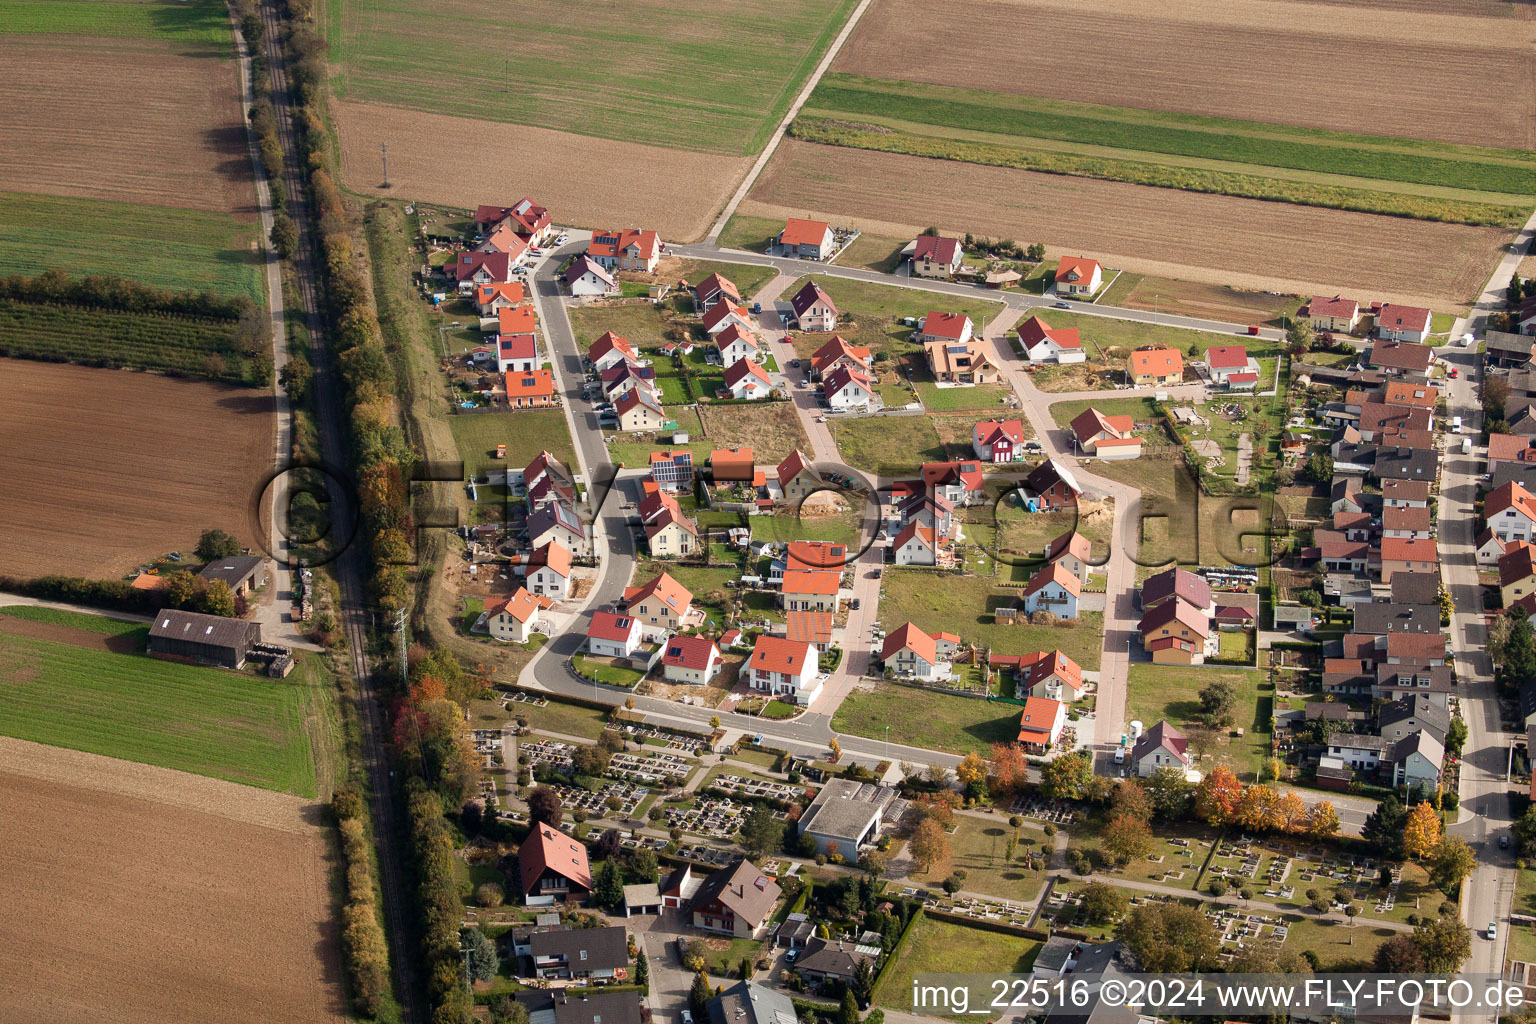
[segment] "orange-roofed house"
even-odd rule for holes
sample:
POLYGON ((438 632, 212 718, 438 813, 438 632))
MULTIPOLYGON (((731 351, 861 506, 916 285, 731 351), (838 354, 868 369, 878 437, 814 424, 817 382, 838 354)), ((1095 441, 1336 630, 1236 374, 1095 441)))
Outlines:
POLYGON ((819 660, 815 647, 810 643, 762 634, 758 636, 753 651, 746 664, 746 677, 750 688, 802 706, 810 704, 820 691, 822 681, 819 674, 819 660))
POLYGON ((835 237, 829 225, 824 222, 790 218, 778 237, 778 243, 782 256, 821 260, 828 257, 835 249, 835 237))
POLYGON ((841 571, 837 569, 809 571, 786 571, 782 582, 781 601, 784 608, 789 611, 804 610, 827 611, 835 614, 839 610, 841 581, 841 571))
POLYGON ((753 480, 755 467, 755 456, 752 448, 743 447, 734 449, 720 449, 712 450, 709 457, 709 464, 713 480, 717 483, 749 483, 753 480))
POLYGON ((493 638, 508 642, 527 643, 537 629, 539 612, 552 607, 554 601, 548 596, 534 595, 524 588, 519 588, 514 594, 487 603, 475 624, 476 630, 484 628, 493 638))
POLYGON ((1536 464, 1536 447, 1532 447, 1531 439, 1523 435, 1501 434, 1490 434, 1488 441, 1487 456, 1488 469, 1490 473, 1505 465, 1516 464, 1527 465, 1536 464))
POLYGON ((664 247, 659 235, 653 230, 631 229, 603 229, 594 231, 586 254, 609 271, 638 271, 648 273, 654 272, 664 247))
POLYGON ((920 629, 913 623, 907 622, 887 636, 882 644, 881 657, 885 672, 899 678, 932 679, 940 680, 950 678, 952 665, 941 655, 938 638, 920 629))
POLYGON ((692 617, 692 593, 667 573, 663 573, 646 584, 625 589, 623 599, 627 613, 641 621, 647 635, 676 632, 692 617))
POLYGON ((521 237, 507 224, 502 224, 495 227, 487 237, 474 248, 476 252, 506 254, 514 265, 522 264, 528 255, 530 247, 526 241, 521 237))
POLYGON ((870 348, 853 346, 840 336, 835 336, 814 353, 811 359, 813 377, 824 377, 839 367, 868 376, 872 367, 872 357, 870 348))
POLYGON ((973 339, 964 342, 931 340, 924 343, 924 351, 929 370, 936 381, 952 383, 977 384, 995 383, 1000 375, 998 368, 988 356, 979 342, 973 339))
POLYGON ((1026 699, 1020 719, 1017 741, 1028 753, 1043 754, 1047 752, 1059 741, 1067 722, 1067 705, 1060 701, 1031 696, 1026 699))
POLYGON ((704 312, 701 319, 706 332, 712 337, 734 327, 750 334, 753 325, 750 312, 745 306, 723 301, 715 303, 704 312))
POLYGON ((1485 496, 1484 511, 1487 526, 1498 540, 1506 545, 1513 541, 1536 542, 1536 496, 1518 483, 1511 481, 1496 488, 1485 496))
POLYGON ((1219 647, 1219 638, 1206 611, 1193 605, 1180 597, 1162 603, 1145 613, 1138 626, 1144 647, 1155 664, 1202 665, 1207 655, 1216 653, 1219 647))
POLYGON ((572 552, 558 541, 550 541, 534 551, 530 559, 525 579, 525 586, 536 596, 545 596, 558 600, 565 600, 570 594, 570 585, 572 573, 572 552))
POLYGON ((524 197, 510 207, 500 207, 485 205, 479 205, 473 218, 482 231, 491 232, 498 226, 506 225, 531 245, 537 245, 551 232, 552 222, 547 209, 537 204, 530 197, 524 197))
POLYGON ((1046 561, 1063 565, 1083 582, 1087 582, 1093 567, 1091 563, 1091 543, 1087 538, 1074 530, 1054 538, 1046 550, 1046 561))
POLYGON ((1049 564, 1035 573, 1028 582, 1021 595, 1020 605, 1026 614, 1044 611, 1064 619, 1075 619, 1078 615, 1078 604, 1081 593, 1081 580, 1060 562, 1049 564))
POLYGON ((719 649, 712 641, 704 637, 688 636, 677 636, 669 639, 664 646, 661 662, 663 669, 663 677, 669 682, 703 686, 709 684, 720 672, 723 666, 719 649))
POLYGON ((1338 296, 1330 298, 1323 296, 1313 296, 1301 314, 1306 317, 1312 328, 1317 331, 1352 333, 1358 324, 1360 315, 1360 307, 1358 301, 1338 296))
POLYGON ((592 879, 587 850, 579 841, 542 823, 536 823, 518 850, 519 881, 525 904, 531 906, 547 906, 557 902, 584 902, 592 891, 592 879))
POLYGON ((911 260, 910 272, 912 276, 931 278, 951 279, 962 265, 963 253, 960 239, 922 234, 916 239, 911 260))
POLYGON ((1504 608, 1511 608, 1520 600, 1536 593, 1536 546, 1525 542, 1515 542, 1510 545, 1498 560, 1499 585, 1503 599, 1502 604, 1504 608))
POLYGON ((725 389, 733 400, 761 400, 770 397, 772 390, 771 380, 766 370, 755 362, 746 358, 742 358, 727 366, 723 377, 725 389))
POLYGON ((972 339, 974 332, 974 325, 971 319, 963 314, 932 310, 926 314, 915 334, 916 340, 923 343, 934 342, 964 345, 972 339))
POLYGON ((1103 268, 1097 261, 1084 257, 1062 257, 1059 261, 1054 280, 1056 292, 1061 295, 1077 295, 1090 296, 1097 292, 1103 284, 1103 268))
POLYGON ((524 372, 508 372, 505 376, 505 384, 508 406, 513 409, 546 408, 554 404, 554 384, 551 369, 538 369, 524 372))
POLYGON ((799 449, 794 449, 779 465, 776 472, 778 484, 784 501, 790 503, 799 503, 813 493, 825 487, 825 483, 811 466, 809 459, 799 449))
POLYGON ((1142 451, 1142 440, 1134 434, 1134 421, 1131 415, 1107 416, 1091 406, 1071 421, 1070 427, 1079 450, 1085 454, 1092 455, 1105 460, 1119 460, 1139 457, 1142 451))
POLYGON ((497 313, 497 334, 503 336, 513 335, 534 334, 537 328, 537 315, 532 305, 519 305, 500 309, 497 313))
POLYGON ((922 526, 915 517, 905 525, 892 541, 891 547, 894 564, 899 565, 934 566, 939 564, 941 551, 948 547, 947 538, 939 535, 933 528, 922 526))
POLYGON ((1394 574, 1405 572, 1420 572, 1437 573, 1439 562, 1436 540, 1432 537, 1420 539, 1410 539, 1399 537, 1383 537, 1380 548, 1380 581, 1388 584, 1394 574))
POLYGON ((519 282, 491 282, 477 286, 474 299, 480 317, 488 317, 496 315, 502 309, 522 305, 527 297, 523 284, 519 282))
POLYGON ((1386 303, 1379 308, 1375 319, 1377 336, 1383 339, 1402 342, 1423 343, 1428 337, 1431 329, 1432 313, 1430 309, 1386 303))
POLYGON ((1184 368, 1182 355, 1176 350, 1155 348, 1133 351, 1128 358, 1128 371, 1134 385, 1143 387, 1174 385, 1182 382, 1184 368))
POLYGON ((718 273, 712 273, 694 287, 695 308, 702 313, 720 301, 725 301, 736 306, 742 305, 742 297, 736 285, 729 279, 718 273))
POLYGON ((591 367, 600 372, 607 370, 622 362, 640 363, 640 358, 629 339, 609 331, 598 338, 589 349, 587 355, 591 367))
POLYGON ((1085 690, 1081 667, 1072 659, 1059 650, 1035 652, 1021 656, 1016 679, 1016 698, 1037 697, 1070 704, 1080 699, 1085 690))
POLYGON ((1032 363, 1080 363, 1085 361, 1086 353, 1077 328, 1051 328, 1040 316, 1031 316, 1017 327, 1018 338, 1027 356, 1032 363))

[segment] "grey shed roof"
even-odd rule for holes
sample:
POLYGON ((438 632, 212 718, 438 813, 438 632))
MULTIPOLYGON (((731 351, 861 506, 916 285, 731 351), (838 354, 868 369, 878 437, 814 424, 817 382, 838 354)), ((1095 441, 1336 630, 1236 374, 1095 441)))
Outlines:
POLYGON ((1060 936, 1051 936, 1037 953, 1033 966, 1035 969, 1056 972, 1063 970, 1072 952, 1078 945, 1078 940, 1060 936))
POLYGON ((874 821, 878 821, 896 794, 896 790, 874 784, 839 779, 828 782, 821 790, 799 823, 801 832, 810 832, 830 838, 853 841, 860 839, 874 821))
POLYGON ((574 967, 590 970, 624 967, 629 963, 626 931, 621 925, 602 928, 562 929, 536 933, 530 939, 530 951, 534 957, 548 956, 563 957, 574 967))
POLYGON ((749 981, 741 981, 707 1003, 710 1024, 797 1024, 797 1016, 792 999, 786 994, 749 981))
POLYGON ((571 995, 563 989, 519 991, 514 998, 529 1011, 530 1024, 641 1024, 641 998, 637 992, 601 992, 585 990, 579 995, 571 995))
POLYGON ((1393 603, 1377 602, 1359 605, 1355 609, 1352 633, 1378 636, 1396 633, 1442 633, 1439 606, 1434 604, 1413 604, 1397 603, 1394 599, 1393 603))
POLYGON ((1438 601, 1440 583, 1439 574, 1427 572, 1394 572, 1389 584, 1392 604, 1416 604, 1433 605, 1438 601))
POLYGON ((755 923, 763 920, 781 893, 780 887, 748 860, 743 858, 730 867, 717 871, 706 877, 690 903, 693 908, 717 901, 746 921, 755 923))
POLYGON ((253 627, 259 628, 256 624, 248 621, 198 613, 175 610, 163 610, 156 615, 149 634, 151 639, 170 639, 233 648, 244 644, 253 627))
POLYGON ((232 558, 221 559, 210 563, 199 572, 199 576, 210 581, 217 579, 223 580, 233 588, 255 573, 264 561, 262 557, 248 556, 240 556, 232 558))

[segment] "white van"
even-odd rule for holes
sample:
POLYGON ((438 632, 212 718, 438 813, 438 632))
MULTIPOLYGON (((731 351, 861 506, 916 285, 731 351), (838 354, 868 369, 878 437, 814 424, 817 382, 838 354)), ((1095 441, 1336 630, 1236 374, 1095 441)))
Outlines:
POLYGON ((1452 417, 1452 431, 1459 434, 1462 430, 1462 419, 1458 416, 1452 417))
POLYGON ((1124 764, 1126 760, 1126 748, 1122 746, 1116 748, 1114 754, 1114 763, 1118 765, 1124 764))
POLYGON ((1461 449, 1462 454, 1472 454, 1472 440, 1470 437, 1462 438, 1461 449))

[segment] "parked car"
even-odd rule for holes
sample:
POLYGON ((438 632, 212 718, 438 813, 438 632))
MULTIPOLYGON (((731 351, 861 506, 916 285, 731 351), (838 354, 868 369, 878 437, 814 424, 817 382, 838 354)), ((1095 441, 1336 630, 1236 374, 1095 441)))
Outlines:
POLYGON ((1502 849, 1507 849, 1509 845, 1509 835, 1501 835, 1499 839, 1499 847, 1502 849))
POLYGON ((859 610, 861 603, 861 599, 856 597, 851 599, 850 606, 852 610, 859 610))
POLYGON ((1490 922, 1487 927, 1486 935, 1489 941, 1497 940, 1497 931, 1496 922, 1490 922))
POLYGON ((1456 379, 1459 378, 1459 370, 1456 368, 1452 368, 1449 373, 1449 377, 1452 379, 1456 379))
POLYGON ((1072 309, 1070 303, 1063 301, 1059 301, 1054 303, 1053 304, 1053 308, 1060 309, 1072 309))
POLYGON ((799 953, 799 949, 793 948, 786 953, 785 960, 789 963, 793 963, 797 960, 799 953))

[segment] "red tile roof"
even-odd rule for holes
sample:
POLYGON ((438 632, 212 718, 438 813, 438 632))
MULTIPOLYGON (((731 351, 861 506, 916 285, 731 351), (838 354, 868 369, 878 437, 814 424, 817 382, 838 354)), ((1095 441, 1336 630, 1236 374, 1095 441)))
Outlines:
POLYGON ((1058 283, 1074 283, 1078 281, 1090 281, 1093 276, 1095 269, 1100 269, 1100 265, 1097 261, 1084 257, 1062 257, 1059 261, 1054 280, 1058 283))
POLYGON ((791 305, 797 317, 801 316, 814 305, 819 302, 827 306, 835 317, 838 308, 829 295, 814 281, 808 281, 791 299, 791 305))
POLYGON ((654 596, 678 614, 684 614, 691 605, 692 593, 667 573, 663 572, 658 577, 638 587, 626 588, 623 597, 626 606, 632 606, 654 596))
POLYGON ((1062 702, 1045 698, 1027 697, 1021 715, 1018 736, 1019 743, 1046 744, 1052 742, 1054 729, 1060 717, 1063 706, 1062 702))
POLYGON ((607 611, 599 611, 594 613, 587 632, 589 638, 615 642, 623 642, 630 639, 639 621, 630 616, 607 611))
POLYGON ((1387 658, 1425 660, 1437 662, 1443 661, 1445 654, 1446 637, 1442 634, 1393 633, 1387 636, 1387 658))
POLYGON ((743 306, 728 302, 717 302, 704 313, 702 319, 703 325, 708 332, 733 314, 744 322, 750 323, 750 311, 743 306))
POLYGON ((848 358, 867 367, 871 364, 871 352, 869 348, 852 346, 841 336, 835 336, 812 355, 812 365, 819 372, 826 372, 827 368, 841 359, 848 358))
POLYGON ((1505 553, 1500 556, 1497 563, 1501 587, 1536 575, 1536 547, 1526 542, 1512 542, 1506 549, 1505 553))
POLYGON ((1390 506, 1382 509, 1382 526, 1385 531, 1399 531, 1403 530, 1428 531, 1432 524, 1431 510, 1427 507, 1409 506, 1390 506))
POLYGON ((920 659, 930 664, 937 663, 937 648, 935 639, 912 623, 907 622, 887 636, 882 646, 881 661, 891 661, 901 650, 910 649, 920 659))
POLYGON ((1515 460, 1528 461, 1534 456, 1525 453, 1532 452, 1531 442, 1526 436, 1503 434, 1489 434, 1487 456, 1490 462, 1515 460))
POLYGON ((558 542, 550 541, 534 551, 531 558, 531 563, 534 567, 547 568, 562 577, 570 578, 573 556, 571 551, 558 542))
POLYGON ((786 613, 786 635, 789 640, 795 642, 822 644, 830 643, 832 634, 833 616, 831 612, 811 610, 791 610, 786 613))
POLYGON ((835 542, 819 541, 792 541, 787 544, 786 559, 787 570, 794 571, 840 570, 849 562, 847 545, 835 542))
POLYGON ((537 317, 532 305, 498 309, 498 334, 522 334, 535 332, 537 322, 537 317))
POLYGON ((794 676, 802 675, 806 669, 816 663, 815 650, 809 643, 765 635, 759 635, 747 664, 749 670, 785 673, 794 676))
POLYGON ((1485 498, 1485 519, 1491 523, 1494 517, 1511 508, 1536 523, 1536 496, 1515 481, 1510 481, 1489 492, 1485 498))
POLYGON ((1107 433, 1115 437, 1120 437, 1134 432, 1134 421, 1131 415, 1107 416, 1092 407, 1086 409, 1071 421, 1070 426, 1079 443, 1084 444, 1100 433, 1107 433))
POLYGON ((825 376, 823 383, 823 391, 828 398, 838 394, 850 386, 855 384, 868 393, 873 393, 873 387, 870 378, 864 374, 851 369, 846 365, 840 365, 825 376))
POLYGON ((1387 381, 1384 387, 1381 400, 1386 404, 1410 406, 1432 410, 1436 407, 1439 395, 1438 389, 1434 386, 1403 381, 1387 381))
POLYGON ((1416 332, 1423 332, 1429 329, 1432 316, 1431 310, 1425 308, 1388 304, 1384 304, 1375 316, 1378 329, 1400 330, 1416 332))
POLYGON ((587 252, 592 255, 615 259, 626 249, 633 245, 638 248, 640 257, 648 260, 659 255, 661 241, 655 230, 643 229, 625 229, 619 230, 594 230, 587 252))
POLYGON ((732 344, 738 341, 743 342, 754 350, 759 349, 759 342, 755 335, 745 329, 738 323, 732 323, 714 337, 714 343, 717 349, 722 352, 732 344))
POLYGON ((527 299, 522 282, 492 282, 486 284, 478 285, 476 293, 476 302, 481 305, 488 304, 498 297, 503 298, 512 303, 521 303, 527 299))
POLYGON ((841 577, 841 570, 819 570, 817 571, 788 571, 784 574, 782 590, 784 594, 805 594, 823 596, 836 595, 840 589, 841 577))
POLYGON ((787 487, 789 483, 802 473, 809 470, 809 463, 804 454, 799 449, 795 449, 777 466, 777 476, 781 487, 787 487))
POLYGON ((892 542, 892 550, 899 550, 915 538, 929 549, 938 551, 933 529, 921 526, 917 519, 912 519, 896 536, 892 542))
POLYGON ((913 258, 915 262, 926 259, 948 266, 953 266, 957 261, 961 252, 960 239, 937 236, 923 235, 917 238, 913 258))
POLYGON ((1072 659, 1059 650, 1035 652, 1021 656, 1019 664, 1020 670, 1025 673, 1025 685, 1031 687, 1054 675, 1068 683, 1076 690, 1080 691, 1083 687, 1081 667, 1072 659))
POLYGON ((989 446, 1001 439, 1006 439, 1016 444, 1022 442, 1022 421, 1017 419, 1001 421, 982 421, 977 423, 973 429, 974 435, 979 438, 983 446, 989 446))
POLYGON ((1183 371, 1183 361, 1180 353, 1172 349, 1150 349, 1135 351, 1130 354, 1130 363, 1133 375, 1137 376, 1152 375, 1163 377, 1181 375, 1183 371))
POLYGON ((627 359, 632 360, 637 358, 635 349, 630 341, 625 337, 616 335, 613 331, 608 331, 599 337, 589 349, 588 355, 590 360, 594 363, 605 356, 611 351, 617 351, 627 359))
POLYGON ((695 291, 701 302, 707 305, 712 304, 722 298, 739 305, 742 298, 735 284, 729 279, 718 273, 713 273, 695 285, 695 291))
POLYGON ((984 477, 980 462, 973 460, 966 461, 936 462, 922 464, 921 469, 922 478, 925 485, 929 486, 959 483, 967 492, 978 492, 984 489, 984 477))
POLYGON ((925 335, 942 340, 958 341, 967 336, 973 326, 969 317, 959 313, 936 311, 929 311, 923 320, 920 332, 925 335))
POLYGON ((1032 348, 1045 339, 1049 339, 1061 348, 1074 350, 1083 348, 1078 328, 1052 329, 1040 316, 1031 316, 1018 327, 1017 332, 1020 340, 1026 349, 1032 348))
POLYGON ((733 388, 750 377, 755 379, 764 387, 768 387, 771 383, 766 371, 756 363, 746 358, 740 358, 724 371, 724 384, 729 388, 733 388))
POLYGON ((719 651, 715 644, 706 638, 691 636, 675 636, 667 640, 662 659, 662 665, 692 670, 705 670, 711 662, 719 658, 719 651))
POLYGON ((828 223, 792 218, 788 218, 781 234, 780 242, 784 245, 820 245, 825 239, 830 229, 828 223))
POLYGON ((1382 561, 1419 561, 1433 563, 1438 562, 1437 545, 1434 538, 1406 538, 1384 537, 1381 542, 1380 550, 1382 561))
POLYGON ((1022 593, 1027 597, 1036 593, 1053 583, 1058 585, 1069 594, 1073 596, 1081 596, 1081 583, 1077 575, 1069 570, 1059 562, 1052 562, 1035 573, 1028 582, 1022 593))
POLYGON ((1248 354, 1245 346, 1241 345, 1213 346, 1206 351, 1207 365, 1212 369, 1240 369, 1247 366, 1248 354))
POLYGON ((755 457, 752 447, 738 449, 720 449, 712 450, 709 456, 709 464, 716 481, 744 481, 752 479, 755 463, 755 457))
POLYGON ((521 372, 509 372, 505 374, 505 387, 509 399, 523 398, 552 397, 554 390, 552 371, 546 368, 521 372))
POLYGON ((1359 313, 1359 305, 1356 300, 1344 298, 1340 296, 1329 298, 1313 296, 1308 305, 1308 315, 1312 317, 1325 317, 1351 319, 1359 313))
POLYGON ((536 823, 520 847, 518 854, 521 880, 526 894, 546 871, 553 871, 582 887, 591 890, 592 880, 586 848, 576 840, 557 831, 542 823, 536 823))

